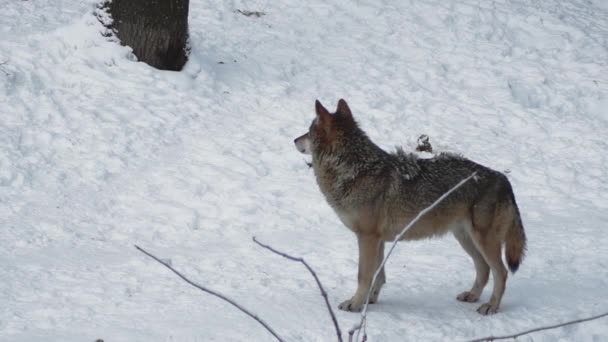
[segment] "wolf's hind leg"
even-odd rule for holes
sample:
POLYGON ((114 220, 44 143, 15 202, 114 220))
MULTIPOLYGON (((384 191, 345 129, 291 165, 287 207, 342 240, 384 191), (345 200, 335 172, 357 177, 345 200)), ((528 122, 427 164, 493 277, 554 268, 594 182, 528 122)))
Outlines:
MULTIPOLYGON (((386 276, 384 267, 383 266, 373 286, 372 291, 369 302, 371 304, 377 303, 382 286, 386 283, 386 276)), ((385 243, 380 241, 380 246, 378 254, 377 264, 376 271, 384 259, 384 249, 385 243)))
POLYGON ((478 234, 473 233, 473 240, 481 252, 485 260, 488 264, 492 272, 494 286, 490 301, 481 305, 477 310, 480 314, 485 315, 497 313, 503 295, 505 290, 507 277, 508 274, 501 257, 501 243, 496 236, 486 235, 488 236, 483 237, 478 234))
POLYGON ((472 287, 469 291, 462 292, 457 296, 457 300, 465 302, 477 302, 482 292, 488 281, 490 268, 477 248, 468 233, 464 228, 462 228, 457 230, 453 231, 455 237, 462 247, 472 259, 474 263, 476 271, 476 277, 472 287))
POLYGON ((381 242, 379 237, 371 235, 358 235, 359 257, 358 287, 352 298, 343 302, 339 306, 340 309, 346 311, 361 311, 367 296, 368 291, 370 288, 373 275, 377 268, 379 252, 381 242))

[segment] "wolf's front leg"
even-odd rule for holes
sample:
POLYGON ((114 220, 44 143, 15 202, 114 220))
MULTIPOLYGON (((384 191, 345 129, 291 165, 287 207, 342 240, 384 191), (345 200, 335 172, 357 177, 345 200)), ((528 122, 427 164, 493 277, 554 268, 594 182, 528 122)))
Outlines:
MULTIPOLYGON (((382 287, 386 282, 386 274, 383 265, 382 268, 373 286, 372 291, 369 302, 371 304, 377 303, 379 298, 380 292, 382 287)), ((384 248, 385 242, 380 242, 379 250, 376 269, 379 268, 384 258, 384 248)))
POLYGON ((378 237, 369 235, 358 235, 359 260, 358 277, 358 286, 357 290, 352 298, 343 302, 339 306, 340 309, 346 311, 360 311, 362 309, 371 285, 372 278, 378 266, 379 261, 378 261, 381 242, 378 237))

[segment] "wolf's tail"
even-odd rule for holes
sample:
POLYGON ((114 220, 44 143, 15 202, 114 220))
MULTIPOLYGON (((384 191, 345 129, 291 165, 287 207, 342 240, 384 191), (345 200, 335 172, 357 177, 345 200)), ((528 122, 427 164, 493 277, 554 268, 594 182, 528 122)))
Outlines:
POLYGON ((506 242, 505 255, 508 266, 511 272, 515 273, 519 267, 525 254, 526 248, 526 237, 518 208, 513 195, 512 196, 512 202, 514 209, 513 221, 510 227, 508 228, 506 236, 506 242))

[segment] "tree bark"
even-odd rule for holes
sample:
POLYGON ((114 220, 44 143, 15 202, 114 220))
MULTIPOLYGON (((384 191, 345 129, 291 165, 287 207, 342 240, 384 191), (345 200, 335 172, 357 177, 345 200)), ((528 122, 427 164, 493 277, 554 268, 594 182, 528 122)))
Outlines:
POLYGON ((188 18, 189 0, 112 0, 109 4, 109 12, 113 19, 112 28, 122 44, 130 46, 137 59, 159 69, 180 71, 187 60, 188 18))

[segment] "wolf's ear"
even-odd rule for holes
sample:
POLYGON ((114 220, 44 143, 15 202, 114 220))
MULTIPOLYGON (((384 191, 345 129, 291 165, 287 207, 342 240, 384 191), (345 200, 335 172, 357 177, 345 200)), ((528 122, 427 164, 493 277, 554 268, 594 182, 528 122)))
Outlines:
POLYGON ((325 126, 329 123, 330 119, 330 114, 325 107, 321 104, 319 100, 316 100, 315 104, 315 108, 317 117, 317 124, 320 125, 325 126))
POLYGON ((352 117, 352 114, 350 109, 348 105, 344 99, 340 99, 338 102, 337 111, 335 112, 340 113, 348 117, 352 117))

